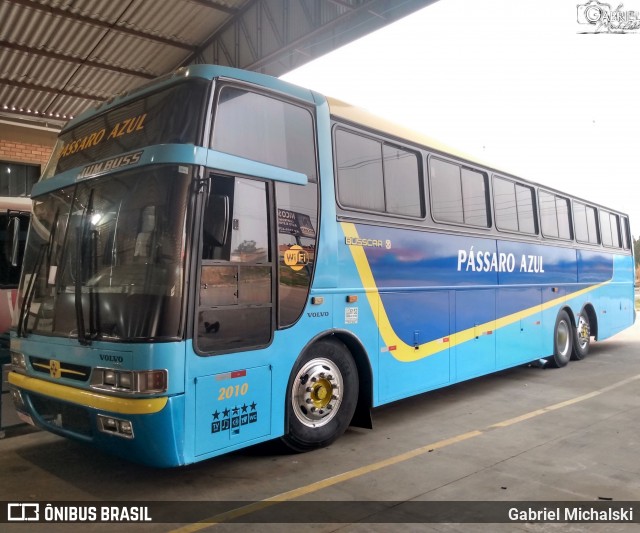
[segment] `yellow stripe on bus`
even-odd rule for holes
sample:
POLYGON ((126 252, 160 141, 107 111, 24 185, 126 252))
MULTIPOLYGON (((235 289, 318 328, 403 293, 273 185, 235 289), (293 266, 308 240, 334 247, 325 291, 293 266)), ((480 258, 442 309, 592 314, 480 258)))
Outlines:
MULTIPOLYGON (((609 281, 585 288, 546 302, 538 306, 531 307, 486 323, 482 324, 421 344, 416 347, 406 343, 398 337, 391 324, 379 292, 363 247, 359 246, 349 246, 368 300, 374 313, 376 323, 385 346, 395 346, 394 350, 388 351, 392 356, 401 362, 411 362, 419 360, 475 338, 479 332, 495 331, 518 321, 582 295, 609 283, 609 281)), ((357 229, 353 223, 341 223, 345 237, 358 238, 357 229)))
POLYGON ((9 383, 21 389, 60 400, 104 411, 127 415, 152 414, 161 411, 167 403, 167 397, 155 398, 126 398, 110 396, 87 390, 79 389, 26 376, 11 371, 8 376, 9 383))

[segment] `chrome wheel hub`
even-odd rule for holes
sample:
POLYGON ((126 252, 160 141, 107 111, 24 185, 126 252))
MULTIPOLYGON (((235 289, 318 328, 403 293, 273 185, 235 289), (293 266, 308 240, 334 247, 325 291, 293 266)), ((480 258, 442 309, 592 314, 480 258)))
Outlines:
POLYGON ((588 344, 590 339, 590 327, 588 321, 583 318, 585 317, 580 316, 578 321, 577 328, 577 338, 581 349, 585 349, 588 344))
POLYGON ((316 358, 306 363, 296 375, 292 389, 292 407, 296 417, 301 423, 309 427, 319 427, 328 423, 337 413, 342 400, 343 378, 337 366, 330 360, 322 358, 316 358))

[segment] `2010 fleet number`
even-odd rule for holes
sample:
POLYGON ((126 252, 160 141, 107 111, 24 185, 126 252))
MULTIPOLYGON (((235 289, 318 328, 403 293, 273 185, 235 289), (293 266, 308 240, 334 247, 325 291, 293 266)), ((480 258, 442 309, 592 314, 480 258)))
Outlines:
POLYGON ((234 397, 243 396, 248 392, 249 386, 246 382, 241 385, 222 387, 219 389, 218 400, 230 399, 234 397))

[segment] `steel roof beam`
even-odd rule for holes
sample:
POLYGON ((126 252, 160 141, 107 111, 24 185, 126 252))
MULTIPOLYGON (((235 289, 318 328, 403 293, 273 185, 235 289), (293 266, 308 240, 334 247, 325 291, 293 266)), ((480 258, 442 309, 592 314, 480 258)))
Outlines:
POLYGON ((239 11, 239 9, 226 6, 214 1, 206 0, 190 0, 191 2, 220 11, 224 12, 231 15, 236 15, 239 11))
POLYGON ((45 50, 33 48, 3 40, 0 40, 0 47, 26 53, 30 55, 36 55, 58 60, 64 62, 88 66, 99 69, 112 71, 131 76, 139 77, 147 79, 152 79, 156 77, 156 74, 147 73, 124 68, 92 60, 79 58, 45 50))
POLYGON ((86 93, 76 91, 62 90, 37 84, 30 83, 7 79, 5 78, 0 78, 0 84, 2 84, 28 90, 43 92, 64 96, 69 96, 75 98, 90 100, 101 102, 107 99, 86 93))
POLYGON ((153 41, 193 52, 198 48, 183 42, 147 33, 95 19, 90 17, 78 14, 53 6, 40 4, 32 0, 12 0, 12 2, 35 10, 47 12, 53 15, 72 20, 78 21, 93 26, 118 32, 153 41))

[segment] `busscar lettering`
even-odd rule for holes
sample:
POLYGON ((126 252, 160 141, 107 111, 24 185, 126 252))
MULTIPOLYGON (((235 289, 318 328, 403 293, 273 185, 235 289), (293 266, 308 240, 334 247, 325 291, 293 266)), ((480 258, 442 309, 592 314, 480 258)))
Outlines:
POLYGON ((351 237, 347 236, 345 239, 345 244, 351 246, 376 247, 380 248, 384 246, 382 240, 351 237))
MULTIPOLYGON (((458 250, 457 266, 457 271, 472 272, 514 272, 516 268, 516 257, 513 253, 495 252, 480 250, 475 251, 473 246, 468 250, 462 249, 458 250)), ((525 273, 544 273, 543 260, 543 256, 523 254, 521 257, 519 271, 525 273)))

